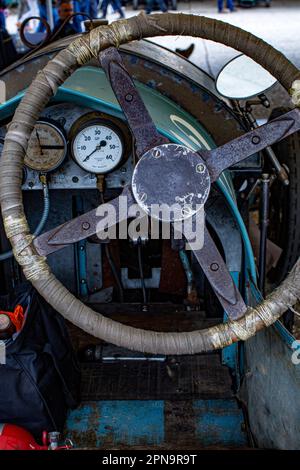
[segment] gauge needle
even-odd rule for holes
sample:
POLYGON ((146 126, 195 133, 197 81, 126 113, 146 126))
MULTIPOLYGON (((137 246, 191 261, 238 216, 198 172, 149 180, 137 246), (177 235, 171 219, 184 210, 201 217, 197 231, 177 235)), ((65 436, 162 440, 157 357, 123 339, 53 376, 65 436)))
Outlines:
POLYGON ((39 135, 37 129, 36 131, 36 136, 38 141, 38 145, 39 145, 41 151, 41 155, 43 155, 43 151, 40 140, 39 135))
POLYGON ((54 150, 60 149, 64 149, 64 146, 62 145, 41 145, 41 147, 40 145, 41 149, 54 150))
POLYGON ((103 141, 101 141, 91 153, 86 157, 85 158, 83 161, 84 162, 88 161, 91 156, 92 155, 97 151, 101 149, 101 147, 103 147, 107 145, 107 143, 104 139, 103 141))

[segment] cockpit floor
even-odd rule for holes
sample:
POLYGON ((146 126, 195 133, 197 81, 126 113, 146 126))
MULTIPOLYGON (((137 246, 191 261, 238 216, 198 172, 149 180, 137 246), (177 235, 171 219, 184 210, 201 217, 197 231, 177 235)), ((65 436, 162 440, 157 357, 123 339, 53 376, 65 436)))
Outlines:
POLYGON ((111 350, 104 348, 99 362, 81 363, 82 377, 82 383, 81 396, 83 401, 96 400, 177 400, 200 399, 225 399, 233 396, 231 385, 232 383, 228 368, 222 365, 219 354, 187 356, 144 356, 140 354, 140 358, 132 354, 126 357, 123 350, 115 348, 111 350))

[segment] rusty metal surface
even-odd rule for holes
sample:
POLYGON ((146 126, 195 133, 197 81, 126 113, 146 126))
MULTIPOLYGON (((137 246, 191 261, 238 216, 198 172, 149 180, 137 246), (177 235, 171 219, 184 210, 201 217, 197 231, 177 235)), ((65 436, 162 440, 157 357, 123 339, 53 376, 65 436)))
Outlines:
POLYGON ((137 90, 131 77, 127 71, 123 62, 121 56, 116 48, 112 47, 102 51, 99 55, 99 60, 101 65, 104 70, 111 85, 115 95, 124 113, 135 140, 136 151, 137 157, 141 157, 145 152, 153 147, 168 142, 168 139, 159 134, 154 124, 146 107, 137 90))
POLYGON ((202 208, 208 197, 210 189, 210 177, 206 166, 201 158, 197 153, 183 146, 175 144, 164 144, 151 149, 144 154, 135 167, 132 179, 132 188, 133 194, 137 202, 147 214, 162 221, 167 222, 185 219, 193 215, 202 208), (152 208, 157 204, 163 207, 173 208, 172 212, 155 214, 153 213, 152 208))
POLYGON ((99 214, 99 208, 94 209, 41 235, 34 240, 34 245, 37 251, 40 255, 44 256, 64 248, 69 245, 89 237, 96 234, 98 225, 102 219, 106 218, 108 213, 111 217, 111 219, 107 220, 106 230, 115 225, 127 219, 127 210, 123 212, 120 208, 122 205, 120 202, 120 197, 126 197, 128 207, 135 202, 132 197, 130 188, 127 185, 120 196, 106 204, 101 205, 101 217, 99 214), (113 206, 115 212, 110 211, 113 206))
POLYGON ((206 152, 200 151, 198 155, 201 155, 209 169, 210 174, 212 181, 215 181, 224 170, 254 154, 296 132, 300 130, 300 110, 296 107, 295 109, 269 122, 269 123, 259 127, 234 140, 233 140, 222 146, 206 152))
POLYGON ((189 400, 108 400, 100 402, 94 401, 83 402, 78 409, 71 412, 67 422, 65 436, 71 438, 77 448, 118 449, 153 449, 169 450, 188 449, 209 449, 246 448, 247 442, 243 413, 234 397, 229 399, 189 400))
POLYGON ((235 320, 243 316, 246 312, 247 308, 230 274, 226 265, 217 248, 206 227, 204 227, 204 244, 202 248, 195 250, 192 248, 194 255, 211 285, 220 302, 230 319, 235 320))

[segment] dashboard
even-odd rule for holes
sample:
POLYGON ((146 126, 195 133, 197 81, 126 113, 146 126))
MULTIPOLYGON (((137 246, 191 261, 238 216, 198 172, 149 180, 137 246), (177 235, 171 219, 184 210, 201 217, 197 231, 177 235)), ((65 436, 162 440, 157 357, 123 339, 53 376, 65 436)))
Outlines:
MULTIPOLYGON (((112 116, 87 108, 67 103, 61 103, 46 108, 38 120, 29 140, 27 152, 24 161, 24 176, 22 190, 35 190, 42 189, 40 174, 47 174, 48 185, 50 189, 95 189, 97 185, 97 175, 106 175, 106 188, 121 188, 130 182, 134 164, 134 157, 132 151, 132 139, 129 129, 123 121, 112 116)), ((0 127, 0 154, 6 131, 6 127, 0 127)))

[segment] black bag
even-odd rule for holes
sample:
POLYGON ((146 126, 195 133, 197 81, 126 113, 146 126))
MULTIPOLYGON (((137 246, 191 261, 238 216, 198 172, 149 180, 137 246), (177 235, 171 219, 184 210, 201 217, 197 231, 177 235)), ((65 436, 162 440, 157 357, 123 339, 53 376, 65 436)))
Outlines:
POLYGON ((0 297, 0 309, 11 311, 18 303, 24 307, 25 315, 25 321, 22 330, 6 342, 6 365, 0 365, 0 423, 9 423, 21 426, 31 432, 36 438, 40 438, 43 430, 50 431, 57 430, 62 431, 68 408, 73 408, 78 404, 79 396, 80 373, 64 322, 63 318, 56 312, 38 295, 34 289, 26 284, 17 295, 12 296, 0 297))

